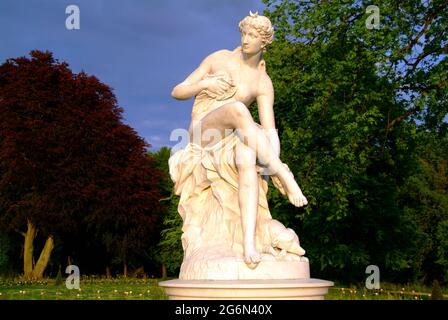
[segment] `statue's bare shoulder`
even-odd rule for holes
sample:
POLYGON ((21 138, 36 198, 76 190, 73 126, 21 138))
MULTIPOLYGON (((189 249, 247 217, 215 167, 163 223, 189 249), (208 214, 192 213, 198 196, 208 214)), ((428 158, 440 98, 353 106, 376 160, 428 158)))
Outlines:
POLYGON ((258 95, 273 95, 274 91, 272 81, 270 77, 266 71, 266 64, 264 60, 261 60, 259 65, 259 69, 260 73, 258 84, 258 95))
POLYGON ((204 60, 204 62, 212 64, 218 62, 224 61, 224 60, 229 58, 233 52, 229 50, 225 49, 223 49, 214 52, 208 55, 204 60))

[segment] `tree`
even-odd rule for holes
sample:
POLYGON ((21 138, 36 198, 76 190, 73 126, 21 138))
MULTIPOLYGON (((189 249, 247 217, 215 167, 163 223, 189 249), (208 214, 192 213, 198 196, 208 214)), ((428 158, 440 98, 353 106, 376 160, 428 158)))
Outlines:
POLYGON ((170 157, 171 153, 171 149, 167 147, 162 147, 156 152, 148 154, 153 160, 156 167, 163 173, 159 181, 159 186, 161 194, 164 198, 168 197, 172 194, 173 188, 173 183, 170 177, 168 161, 170 157))
POLYGON ((59 63, 49 52, 31 51, 31 58, 22 57, 8 60, 0 67, 0 219, 3 225, 24 235, 24 277, 29 278, 41 278, 51 256, 55 239, 62 241, 70 237, 81 246, 86 242, 100 244, 121 258, 125 267, 129 253, 138 251, 151 231, 160 208, 158 201, 160 197, 157 181, 160 174, 145 155, 147 145, 130 127, 122 123, 122 112, 111 89, 96 78, 85 73, 73 74, 66 63, 59 63), (39 233, 46 241, 39 259, 34 263, 33 243, 39 233), (80 237, 87 234, 90 239, 80 237))
POLYGON ((420 132, 419 145, 417 149, 417 164, 413 173, 406 180, 400 191, 400 201, 405 211, 413 223, 414 237, 417 241, 418 250, 413 265, 418 274, 426 283, 431 284, 433 280, 448 281, 448 161, 446 157, 448 153, 448 136, 440 137, 436 134, 428 132, 420 132))
POLYGON ((9 259, 10 241, 6 234, 2 233, 0 233, 0 275, 4 273, 6 273, 7 268, 9 264, 9 259))
POLYGON ((268 72, 272 78, 276 94, 275 113, 282 144, 282 159, 291 167, 309 200, 309 206, 304 209, 289 209, 288 205, 273 192, 270 197, 273 215, 289 216, 288 224, 298 229, 315 269, 347 281, 363 279, 366 265, 376 264, 395 281, 410 274, 418 249, 412 217, 404 213, 404 207, 400 204, 401 188, 418 164, 416 153, 420 130, 446 132, 445 116, 447 112, 446 52, 447 34, 443 31, 446 26, 447 7, 440 1, 422 2, 412 1, 387 1, 381 3, 381 26, 379 30, 370 30, 365 27, 367 2, 299 1, 267 1, 267 14, 273 22, 276 32, 276 40, 266 55, 268 72))
POLYGON ((164 197, 161 201, 164 206, 163 217, 160 221, 161 225, 159 226, 161 231, 157 250, 154 251, 157 252, 158 259, 162 265, 162 275, 165 279, 168 273, 173 274, 179 273, 178 272, 183 259, 183 252, 181 240, 182 232, 182 220, 178 210, 179 197, 174 194, 173 183, 170 177, 169 170, 168 161, 172 151, 166 147, 162 147, 160 150, 152 155, 158 168, 164 173, 162 178, 159 183, 164 197))
POLYGON ((159 253, 163 268, 163 277, 166 277, 168 273, 173 275, 178 274, 183 258, 184 253, 181 240, 183 223, 180 215, 178 212, 178 207, 179 197, 173 194, 164 201, 166 208, 163 219, 163 224, 164 228, 161 232, 161 239, 159 243, 159 253))

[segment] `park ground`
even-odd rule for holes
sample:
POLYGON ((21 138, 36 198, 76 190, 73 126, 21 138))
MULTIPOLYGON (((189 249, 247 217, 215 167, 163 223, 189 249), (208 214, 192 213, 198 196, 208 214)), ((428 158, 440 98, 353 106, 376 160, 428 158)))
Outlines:
MULTIPOLYGON (((162 288, 158 286, 158 282, 162 279, 146 278, 139 279, 133 278, 107 278, 95 276, 83 276, 80 281, 80 289, 67 289, 64 281, 52 279, 46 279, 39 281, 22 281, 19 279, 0 279, 0 300, 166 300, 167 298, 162 288)), ((421 285, 412 284, 402 285, 382 283, 381 288, 370 290, 365 288, 362 284, 346 286, 337 284, 330 290, 326 297, 327 300, 427 300, 431 299, 432 288, 421 285)), ((448 299, 448 290, 442 287, 442 292, 444 299, 448 299)))

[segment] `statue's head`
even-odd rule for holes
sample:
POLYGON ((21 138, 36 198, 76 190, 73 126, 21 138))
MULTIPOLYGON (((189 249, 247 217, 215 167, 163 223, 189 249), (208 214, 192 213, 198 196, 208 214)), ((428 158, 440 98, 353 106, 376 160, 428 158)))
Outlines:
POLYGON ((274 30, 273 26, 268 18, 264 16, 258 15, 258 12, 254 13, 250 12, 249 16, 247 16, 242 20, 240 21, 239 25, 239 29, 242 34, 245 29, 254 29, 258 34, 261 39, 261 47, 263 51, 266 51, 266 47, 273 42, 274 30))

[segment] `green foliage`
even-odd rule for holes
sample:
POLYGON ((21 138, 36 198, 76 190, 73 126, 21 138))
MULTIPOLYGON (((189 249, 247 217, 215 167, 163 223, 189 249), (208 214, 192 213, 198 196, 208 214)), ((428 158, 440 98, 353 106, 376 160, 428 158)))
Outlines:
POLYGON ((161 262, 166 265, 167 270, 169 275, 177 275, 183 259, 183 252, 181 240, 182 232, 182 220, 177 209, 179 200, 177 196, 173 195, 167 200, 167 208, 163 220, 164 228, 161 233, 161 240, 159 244, 161 262))
MULTIPOLYGON (((266 54, 267 67, 276 91, 275 110, 276 120, 281 140, 281 158, 291 168, 309 201, 309 205, 304 209, 292 209, 287 200, 274 193, 270 193, 272 216, 285 218, 287 224, 297 230, 315 271, 347 281, 360 281, 364 276, 365 267, 371 263, 380 266, 383 275, 393 280, 409 279, 430 272, 418 261, 422 243, 428 244, 427 240, 437 241, 432 249, 434 262, 440 271, 430 277, 439 276, 446 262, 446 231, 445 224, 431 224, 434 232, 422 229, 421 221, 429 211, 440 218, 446 210, 446 186, 438 187, 433 184, 421 184, 433 174, 427 170, 413 180, 421 180, 420 184, 412 184, 410 179, 422 166, 418 146, 428 144, 423 138, 429 131, 442 137, 447 127, 444 118, 448 110, 446 78, 446 54, 447 34, 441 31, 446 25, 447 9, 440 0, 424 3, 413 1, 384 1, 381 5, 381 26, 379 30, 368 30, 365 25, 367 2, 273 1, 266 0, 267 8, 266 14, 273 21, 276 32, 276 40, 266 54), (437 198, 438 205, 428 208, 421 196, 425 188, 437 198), (409 206, 403 191, 411 185, 418 196, 409 206), (419 31, 423 29, 427 40, 418 42, 419 31)), ((440 157, 436 159, 437 166, 444 163, 440 157)))
POLYGON ((437 258, 436 263, 440 266, 443 273, 444 280, 448 283, 448 218, 439 223, 436 234, 436 238, 438 242, 437 253, 437 258))
POLYGON ((62 273, 61 270, 61 266, 59 266, 59 268, 55 281, 55 286, 61 286, 63 283, 62 273))
POLYGON ((419 138, 420 144, 417 157, 418 163, 412 175, 408 177, 402 188, 400 197, 406 213, 413 222, 414 236, 417 241, 418 250, 414 262, 414 268, 420 271, 426 282, 430 283, 434 279, 438 279, 448 281, 448 198, 447 194, 448 186, 448 162, 446 158, 448 151, 448 138, 426 132, 422 132, 419 138))
POLYGON ((167 147, 162 147, 156 152, 151 154, 154 161, 156 167, 164 173, 160 178, 159 183, 159 187, 163 196, 165 197, 169 197, 172 191, 173 185, 172 181, 171 181, 169 173, 168 160, 170 156, 171 149, 167 147))
POLYGON ((9 240, 6 234, 2 232, 0 232, 0 275, 1 275, 7 272, 9 264, 9 255, 10 245, 9 240))
POLYGON ((161 193, 166 197, 160 201, 164 207, 164 209, 161 221, 163 222, 159 227, 161 239, 156 249, 158 259, 161 264, 165 265, 167 270, 170 275, 177 275, 183 258, 183 252, 181 240, 182 232, 182 220, 177 209, 179 201, 179 198, 173 194, 173 183, 170 178, 168 162, 171 152, 170 148, 162 147, 160 150, 152 154, 156 165, 164 174, 160 182, 161 193))
POLYGON ((431 300, 443 300, 444 298, 439 282, 436 280, 434 280, 433 285, 432 291, 431 294, 431 300))

